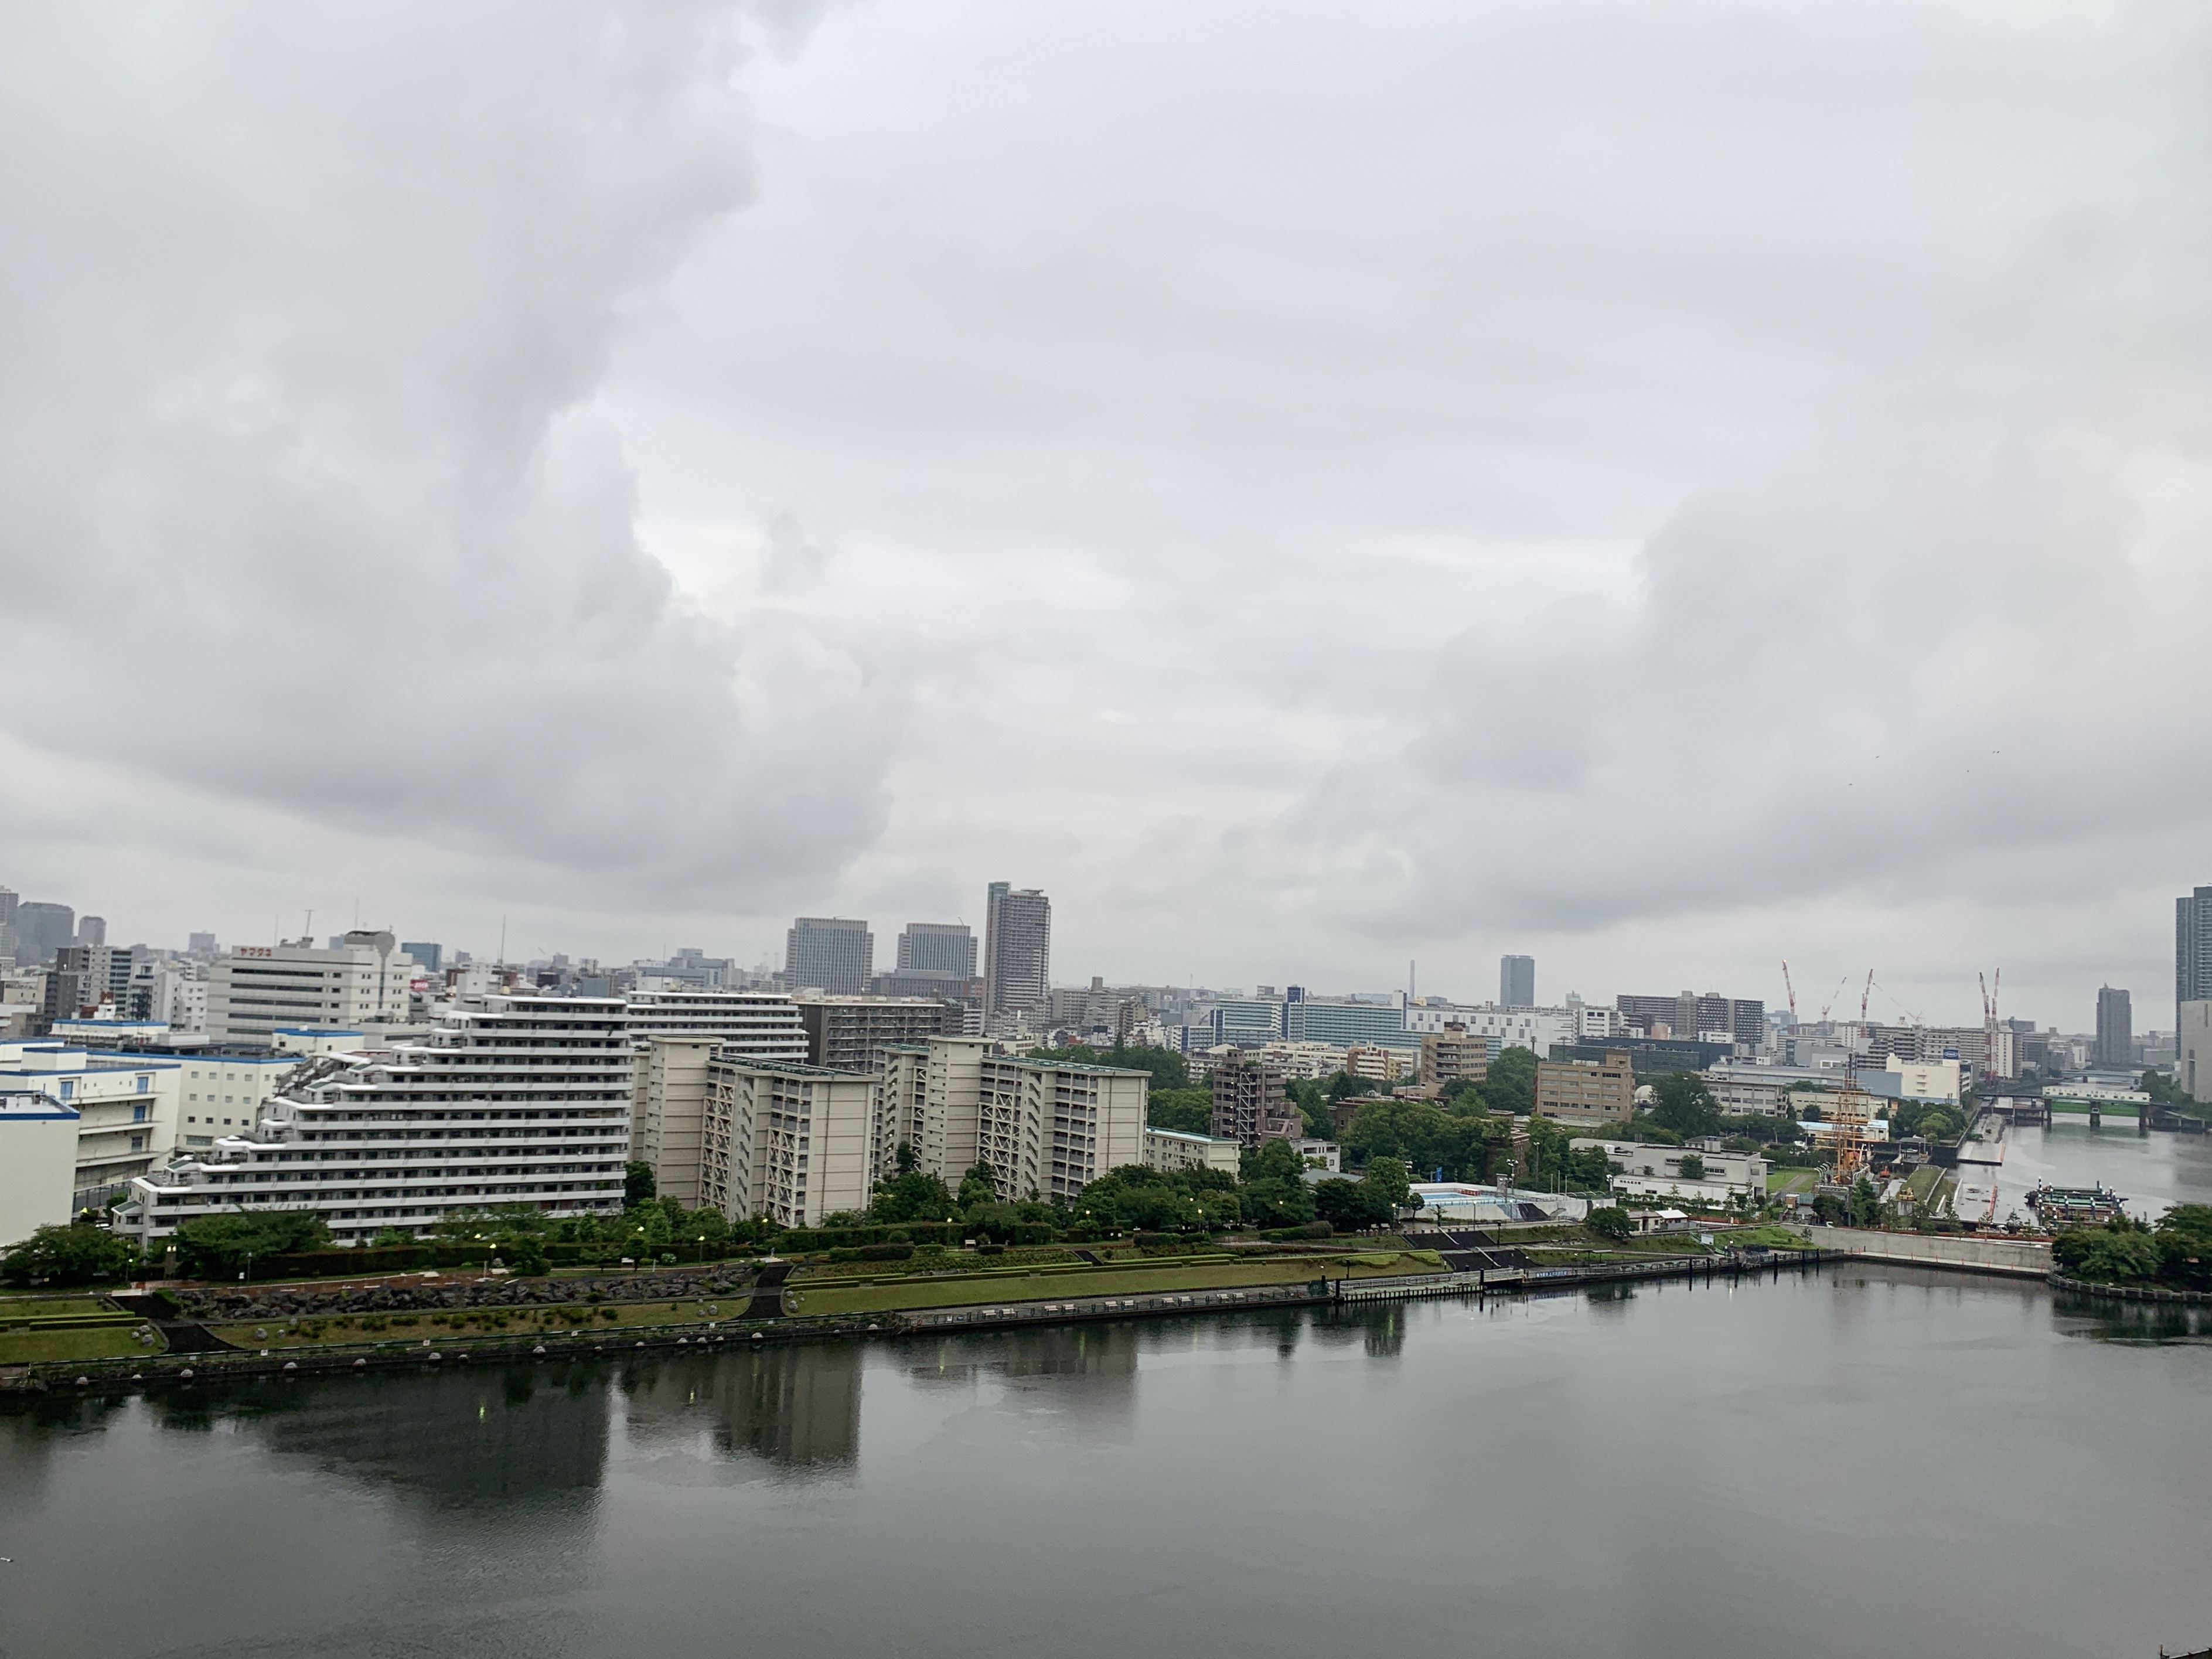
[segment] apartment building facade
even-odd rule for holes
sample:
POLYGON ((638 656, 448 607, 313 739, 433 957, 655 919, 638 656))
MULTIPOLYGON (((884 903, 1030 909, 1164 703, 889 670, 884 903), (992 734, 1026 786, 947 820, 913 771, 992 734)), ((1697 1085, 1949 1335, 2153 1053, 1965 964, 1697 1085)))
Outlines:
POLYGON ((1540 1060, 1537 1066, 1532 1114, 1571 1123, 1598 1125, 1626 1122, 1633 1114, 1635 1080, 1631 1055, 1616 1050, 1601 1060, 1540 1060))
POLYGON ((767 1062, 717 1056, 708 1060, 700 1200, 736 1222, 763 1215, 785 1226, 814 1226, 831 1214, 866 1210, 878 1166, 876 1077, 793 1062, 767 1062))
POLYGON ((258 1123, 133 1180, 117 1227, 155 1248, 186 1219, 228 1211, 309 1210, 324 1216, 339 1244, 365 1244, 387 1227, 422 1235, 454 1211, 524 1204, 557 1217, 617 1214, 623 1206, 635 1060, 621 1000, 483 994, 450 1006, 427 1035, 361 1053, 324 1054, 263 1109, 258 1123))

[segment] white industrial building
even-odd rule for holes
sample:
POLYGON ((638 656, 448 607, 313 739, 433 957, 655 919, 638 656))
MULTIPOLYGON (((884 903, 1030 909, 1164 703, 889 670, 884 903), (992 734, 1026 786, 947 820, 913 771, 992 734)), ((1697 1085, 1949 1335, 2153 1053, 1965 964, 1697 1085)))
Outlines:
POLYGON ((1241 1143, 1237 1140, 1147 1127, 1143 1130, 1143 1162, 1147 1167, 1168 1172, 1194 1170, 1213 1170, 1237 1176, 1240 1166, 1241 1143))
POLYGON ((1572 1150, 1602 1149, 1610 1167, 1613 1192, 1622 1196, 1680 1198, 1723 1206, 1736 1196, 1763 1202, 1770 1163, 1755 1154, 1577 1137, 1570 1143, 1572 1150), (1695 1176, 1684 1175, 1685 1160, 1694 1160, 1695 1176))

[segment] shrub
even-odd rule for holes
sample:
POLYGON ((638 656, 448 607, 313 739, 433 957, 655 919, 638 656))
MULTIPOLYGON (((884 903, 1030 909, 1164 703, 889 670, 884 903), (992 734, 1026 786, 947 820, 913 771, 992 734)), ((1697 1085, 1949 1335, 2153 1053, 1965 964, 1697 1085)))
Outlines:
MULTIPOLYGON (((915 1247, 908 1243, 886 1242, 862 1246, 849 1254, 861 1261, 875 1261, 906 1260, 915 1255, 915 1247)), ((833 1260, 840 1253, 833 1252, 833 1260)))

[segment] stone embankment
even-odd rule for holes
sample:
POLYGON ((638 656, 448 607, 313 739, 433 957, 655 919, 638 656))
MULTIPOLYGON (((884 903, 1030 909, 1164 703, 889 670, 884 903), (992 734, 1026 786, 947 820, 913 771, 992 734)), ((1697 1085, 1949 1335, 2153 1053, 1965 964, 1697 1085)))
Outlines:
POLYGON ((173 1287, 166 1292, 185 1318, 207 1323, 234 1324, 272 1319, 576 1304, 723 1298, 753 1285, 757 1269, 750 1264, 727 1263, 682 1272, 559 1278, 486 1277, 478 1279, 415 1278, 332 1285, 295 1284, 264 1286, 173 1287))
POLYGON ((2212 1304, 2212 1293, 2172 1289, 2154 1285, 2124 1285, 2081 1281, 2053 1270, 2047 1277, 2047 1281, 2054 1289, 2096 1297, 2130 1301, 2170 1303, 2205 1305, 2212 1304))
POLYGON ((1987 1237, 1910 1233, 1848 1228, 1814 1228, 1811 1237, 1820 1250, 1887 1262, 1951 1271, 2045 1280, 2053 1268, 2050 1242, 1987 1237))

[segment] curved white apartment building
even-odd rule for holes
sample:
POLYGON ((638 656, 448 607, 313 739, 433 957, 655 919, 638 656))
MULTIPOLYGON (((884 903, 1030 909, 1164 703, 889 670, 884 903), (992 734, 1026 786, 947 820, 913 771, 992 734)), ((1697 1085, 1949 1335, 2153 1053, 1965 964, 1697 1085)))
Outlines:
POLYGON ((424 1038, 365 1052, 329 1055, 264 1108, 254 1128, 135 1180, 116 1226, 151 1247, 195 1217, 228 1211, 311 1208, 325 1216, 339 1244, 364 1243, 387 1226, 423 1232, 453 1210, 525 1204, 562 1216, 620 1212, 629 1133, 633 1054, 623 1000, 493 994, 462 999, 424 1038))

